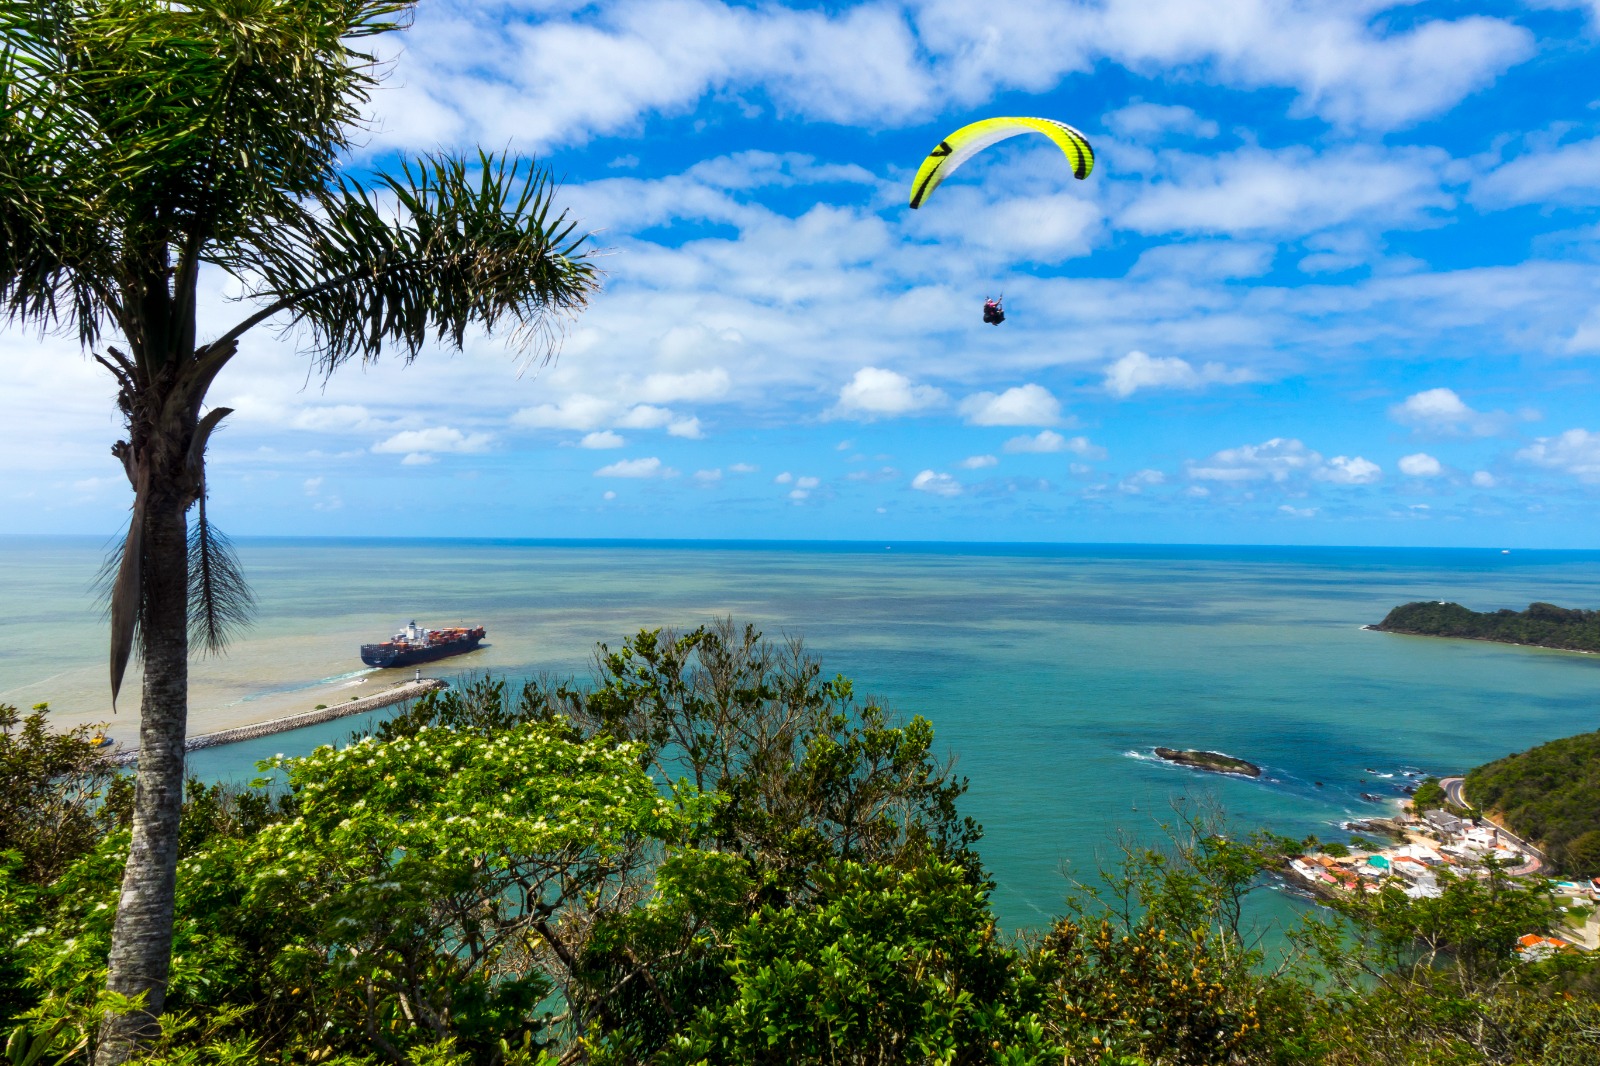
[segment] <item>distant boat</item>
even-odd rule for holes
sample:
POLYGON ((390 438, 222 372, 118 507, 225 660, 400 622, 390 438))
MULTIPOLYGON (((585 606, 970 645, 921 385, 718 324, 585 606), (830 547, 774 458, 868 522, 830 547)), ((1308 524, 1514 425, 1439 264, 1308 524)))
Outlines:
POLYGON ((1502 551, 1501 549, 1501 554, 1509 554, 1511 553, 1509 549, 1503 549, 1502 551))
POLYGON ((388 641, 360 646, 360 654, 363 662, 370 666, 382 668, 403 667, 465 653, 476 649, 486 634, 484 627, 432 629, 419 628, 413 619, 407 627, 388 641))

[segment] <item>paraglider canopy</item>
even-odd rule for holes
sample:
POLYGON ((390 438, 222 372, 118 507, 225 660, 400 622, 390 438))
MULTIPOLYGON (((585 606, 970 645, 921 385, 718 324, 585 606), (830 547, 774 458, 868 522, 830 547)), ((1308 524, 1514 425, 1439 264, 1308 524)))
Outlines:
POLYGON ((924 160, 913 181, 910 197, 910 208, 918 209, 931 193, 953 172, 978 152, 1002 140, 1027 133, 1039 133, 1051 139, 1067 157, 1076 179, 1086 179, 1093 167, 1094 153, 1087 139, 1074 127, 1051 119, 1022 117, 996 117, 972 123, 959 129, 942 140, 924 160))

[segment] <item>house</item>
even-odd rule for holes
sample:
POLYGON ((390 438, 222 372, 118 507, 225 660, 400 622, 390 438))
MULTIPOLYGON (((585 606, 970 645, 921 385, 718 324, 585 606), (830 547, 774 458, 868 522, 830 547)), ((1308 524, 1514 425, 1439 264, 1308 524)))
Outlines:
POLYGON ((1411 843, 1396 849, 1393 854, 1412 858, 1427 866, 1441 865, 1446 861, 1438 850, 1425 844, 1411 843))
POLYGON ((1391 864, 1391 871, 1405 877, 1409 880, 1415 881, 1425 878, 1432 880, 1432 874, 1425 865, 1416 858, 1402 855, 1393 858, 1391 864))
POLYGON ((1570 944, 1555 938, 1534 934, 1526 934, 1518 938, 1518 954, 1525 961, 1533 961, 1545 958, 1559 952, 1576 950, 1570 944))
POLYGON ((1444 810, 1436 809, 1425 812, 1424 819, 1428 824, 1442 833, 1452 836, 1461 832, 1465 823, 1459 818, 1444 810))

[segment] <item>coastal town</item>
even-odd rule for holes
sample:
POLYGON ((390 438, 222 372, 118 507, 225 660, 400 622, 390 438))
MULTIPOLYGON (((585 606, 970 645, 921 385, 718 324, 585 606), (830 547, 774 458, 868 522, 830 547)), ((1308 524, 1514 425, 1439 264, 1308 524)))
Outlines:
MULTIPOLYGON (((1417 811, 1405 804, 1394 818, 1373 818, 1344 823, 1347 829, 1391 838, 1389 845, 1363 848, 1358 837, 1350 845, 1330 844, 1288 860, 1287 869, 1291 883, 1325 899, 1356 893, 1376 893, 1392 885, 1412 899, 1439 898, 1443 893, 1442 882, 1454 878, 1485 878, 1494 870, 1518 879, 1543 878, 1548 864, 1537 848, 1480 814, 1471 818, 1461 793, 1461 778, 1446 778, 1439 782, 1452 809, 1434 808, 1417 811)), ((1592 951, 1600 949, 1600 881, 1545 880, 1567 917, 1549 936, 1531 932, 1519 938, 1519 954, 1529 961, 1559 951, 1592 951)))

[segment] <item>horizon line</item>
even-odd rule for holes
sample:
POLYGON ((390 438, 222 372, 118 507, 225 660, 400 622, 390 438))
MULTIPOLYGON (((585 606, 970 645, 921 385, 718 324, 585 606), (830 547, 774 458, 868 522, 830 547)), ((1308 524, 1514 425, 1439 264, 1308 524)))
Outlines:
MULTIPOLYGON (((318 543, 402 543, 515 544, 557 546, 760 547, 803 545, 903 547, 1119 548, 1163 548, 1404 551, 1411 552, 1577 553, 1600 554, 1600 548, 1507 547, 1503 544, 1448 545, 1321 544, 1214 541, 1141 541, 957 540, 926 538, 868 539, 858 538, 756 538, 479 536, 355 534, 341 535, 243 534, 230 537, 236 543, 275 541, 318 543)), ((109 533, 34 533, 0 532, 0 540, 92 540, 120 542, 123 532, 109 533)))

